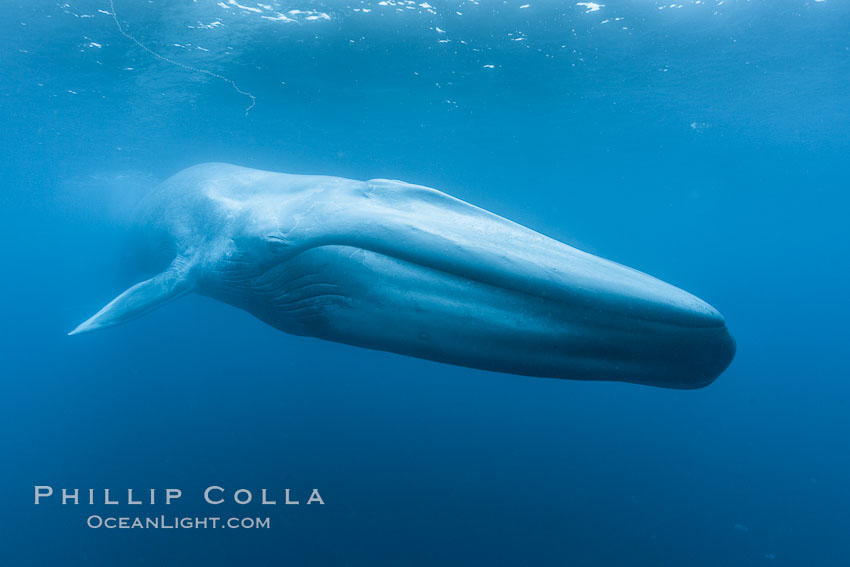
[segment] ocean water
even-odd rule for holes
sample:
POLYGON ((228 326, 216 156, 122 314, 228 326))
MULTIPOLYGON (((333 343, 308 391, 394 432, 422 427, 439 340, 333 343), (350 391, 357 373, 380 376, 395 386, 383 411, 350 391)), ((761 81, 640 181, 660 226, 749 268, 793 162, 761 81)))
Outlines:
POLYGON ((0 228, 3 245, 0 437, 2 503, 0 565, 295 565, 840 566, 850 564, 850 421, 848 417, 850 136, 850 8, 838 0, 638 2, 470 1, 299 2, 212 0, 5 1, 0 9, 0 228), (577 247, 655 275, 702 297, 723 313, 739 347, 731 367, 705 390, 680 391, 617 383, 547 380, 477 371, 284 334, 223 303, 191 294, 124 326, 70 338, 66 333, 131 284, 124 249, 128 214, 144 191, 188 165, 218 160, 273 171, 403 180, 435 187, 577 247), (115 529, 87 527, 88 517, 157 515, 270 518, 268 529, 115 529), (106 488, 125 501, 127 488, 158 491, 155 505, 103 504, 106 488), (61 505, 60 488, 97 489, 98 504, 61 505), (209 485, 226 489, 227 503, 208 506, 200 496, 209 485), (230 499, 238 488, 251 490, 255 501, 241 506, 230 499), (35 486, 52 486, 57 494, 34 505, 35 486), (164 489, 181 488, 182 499, 166 507, 164 489), (262 487, 279 505, 258 504, 262 487), (325 503, 305 505, 313 487, 325 503), (300 506, 281 504, 287 487, 300 506))

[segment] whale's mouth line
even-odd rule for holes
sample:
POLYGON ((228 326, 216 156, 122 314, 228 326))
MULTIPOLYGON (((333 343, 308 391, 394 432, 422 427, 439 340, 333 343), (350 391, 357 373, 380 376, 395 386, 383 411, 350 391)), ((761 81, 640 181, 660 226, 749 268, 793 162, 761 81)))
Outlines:
POLYGON ((579 309, 581 315, 597 317, 601 312, 606 311, 619 320, 616 325, 614 321, 607 321, 609 327, 621 328, 637 323, 645 326, 644 331, 649 332, 665 329, 703 330, 722 329, 726 327, 725 322, 722 318, 715 321, 705 320, 701 325, 669 319, 652 318, 641 313, 635 313, 633 307, 623 304, 620 309, 611 309, 617 305, 603 305, 604 297, 600 294, 594 294, 592 290, 585 290, 585 295, 565 286, 565 293, 559 297, 536 293, 530 289, 506 285, 470 274, 462 273, 417 260, 417 255, 392 254, 385 250, 378 250, 367 246, 355 245, 343 242, 325 242, 301 249, 295 254, 272 264, 264 269, 258 279, 265 276, 282 265, 306 253, 327 247, 337 247, 349 249, 354 253, 361 251, 381 256, 422 268, 436 274, 444 274, 450 277, 472 282, 502 291, 520 295, 551 304, 553 308, 574 310, 579 309))
MULTIPOLYGON (((573 309, 577 308, 588 314, 605 309, 601 306, 605 300, 604 295, 597 291, 570 287, 566 285, 562 288, 564 292, 560 297, 554 297, 550 294, 540 293, 533 289, 501 284, 490 279, 477 277, 473 274, 462 273, 416 260, 415 256, 398 255, 365 247, 355 247, 369 252, 425 268, 435 273, 447 274, 452 277, 474 282, 507 292, 519 294, 556 305, 563 308, 573 309)), ((657 325, 662 328, 667 327, 690 329, 704 328, 708 329, 721 328, 725 327, 725 322, 722 318, 716 321, 706 320, 701 325, 669 319, 663 319, 651 317, 644 314, 635 312, 634 306, 623 306, 615 312, 630 321, 639 321, 645 324, 657 325)), ((647 300, 636 300, 644 304, 648 304, 647 300)))

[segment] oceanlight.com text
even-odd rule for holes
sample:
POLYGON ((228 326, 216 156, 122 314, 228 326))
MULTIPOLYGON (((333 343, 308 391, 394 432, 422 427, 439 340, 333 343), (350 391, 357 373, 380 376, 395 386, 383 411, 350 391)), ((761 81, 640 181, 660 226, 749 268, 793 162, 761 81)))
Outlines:
POLYGON ((240 529, 270 529, 270 517, 232 517, 228 518, 214 517, 183 517, 162 515, 158 516, 137 516, 119 517, 92 515, 86 521, 88 527, 94 529, 213 529, 217 528, 240 529))

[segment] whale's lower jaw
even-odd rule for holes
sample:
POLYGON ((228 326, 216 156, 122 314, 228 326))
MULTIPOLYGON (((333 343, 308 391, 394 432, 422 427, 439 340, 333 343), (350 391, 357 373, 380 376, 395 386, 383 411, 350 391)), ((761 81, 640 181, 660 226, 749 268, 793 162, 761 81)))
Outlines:
POLYGON ((708 385, 730 364, 736 346, 720 317, 717 324, 686 326, 646 318, 646 305, 635 310, 638 316, 630 315, 627 302, 619 301, 615 310, 579 289, 574 303, 529 294, 473 280, 369 250, 345 246, 331 245, 311 248, 260 273, 233 275, 208 281, 199 291, 245 310, 274 327, 285 332, 478 369, 529 376, 581 380, 621 381, 667 388, 692 389, 708 385))

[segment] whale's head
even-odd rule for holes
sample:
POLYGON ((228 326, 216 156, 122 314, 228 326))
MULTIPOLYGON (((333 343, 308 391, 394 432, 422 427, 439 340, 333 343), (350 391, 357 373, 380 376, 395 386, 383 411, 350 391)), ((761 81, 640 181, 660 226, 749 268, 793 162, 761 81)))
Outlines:
POLYGON ((389 180, 355 181, 341 178, 279 174, 220 164, 206 164, 189 168, 166 181, 144 201, 136 220, 143 238, 137 241, 138 256, 164 264, 164 269, 122 293, 70 334, 76 334, 112 326, 143 314, 186 293, 199 292, 241 308, 283 331, 475 368, 532 376, 592 380, 615 380, 673 388, 694 389, 711 383, 731 363, 736 346, 719 312, 695 296, 641 272, 586 253, 432 189, 389 180))
POLYGON ((631 268, 593 257, 583 273, 584 282, 574 290, 575 304, 571 311, 578 337, 571 337, 569 349, 586 363, 583 371, 602 380, 604 376, 628 376, 627 382, 681 389, 696 389, 710 384, 729 366, 736 352, 736 344, 722 315, 711 305, 689 293, 631 268))

